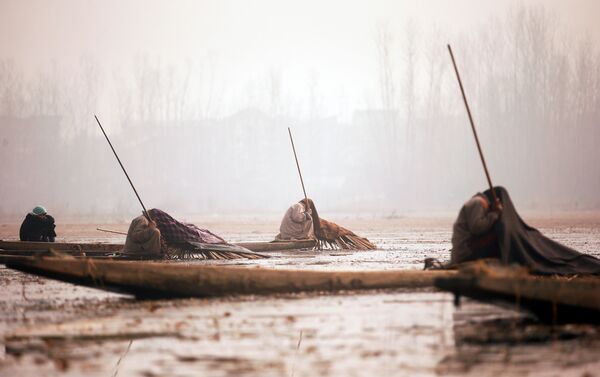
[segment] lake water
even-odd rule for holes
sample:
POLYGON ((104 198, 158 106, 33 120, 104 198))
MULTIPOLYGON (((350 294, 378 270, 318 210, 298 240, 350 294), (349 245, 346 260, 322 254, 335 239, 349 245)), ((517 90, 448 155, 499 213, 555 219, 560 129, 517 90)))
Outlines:
MULTIPOLYGON (((0 376, 7 376, 172 376, 354 376, 513 375, 542 376, 596 376, 600 370, 600 326, 586 325, 547 326, 538 323, 526 313, 466 300, 458 308, 453 306, 453 296, 433 289, 300 294, 268 296, 240 296, 205 299, 135 300, 130 297, 41 278, 0 267, 0 281, 3 298, 0 304, 0 376)), ((225 263, 268 267, 325 270, 421 269, 424 257, 447 259, 452 218, 351 219, 334 219, 376 243, 381 250, 351 253, 336 251, 288 253, 264 260, 238 260, 225 263)), ((584 252, 600 256, 600 216, 583 214, 527 220, 551 238, 584 252)), ((233 242, 270 240, 276 232, 278 222, 253 220, 221 221, 208 219, 197 223, 233 242)), ((124 237, 97 232, 93 223, 59 226, 58 235, 69 241, 95 241, 122 242, 124 237)), ((19 224, 0 225, 0 239, 14 238, 19 224)), ((101 227, 124 231, 129 224, 114 224, 101 227)))

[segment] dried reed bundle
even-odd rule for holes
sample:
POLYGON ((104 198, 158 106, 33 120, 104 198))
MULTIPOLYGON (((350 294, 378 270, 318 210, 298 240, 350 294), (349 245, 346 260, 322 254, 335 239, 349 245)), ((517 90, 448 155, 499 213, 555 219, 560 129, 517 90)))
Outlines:
POLYGON ((187 242, 189 243, 173 244, 168 245, 165 252, 165 259, 180 260, 221 260, 244 259, 259 259, 268 258, 268 256, 256 253, 242 247, 226 244, 209 244, 193 242, 187 242))
POLYGON ((357 235, 351 231, 332 222, 319 218, 320 228, 316 233, 317 239, 319 243, 318 248, 328 247, 333 249, 362 250, 373 250, 378 248, 366 238, 357 235))

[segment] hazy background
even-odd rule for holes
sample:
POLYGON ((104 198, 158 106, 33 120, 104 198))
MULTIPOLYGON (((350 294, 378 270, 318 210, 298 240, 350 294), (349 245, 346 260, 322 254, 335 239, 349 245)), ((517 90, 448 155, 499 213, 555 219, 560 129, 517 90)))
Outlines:
POLYGON ((520 209, 545 212, 600 209, 600 146, 600 2, 593 0, 559 1, 337 1, 0 1, 0 219, 17 221, 36 204, 43 204, 56 216, 80 216, 108 221, 129 219, 139 213, 138 203, 92 116, 97 113, 147 207, 159 207, 177 216, 210 215, 278 215, 302 196, 286 129, 292 127, 309 197, 314 198, 321 213, 390 216, 458 211, 463 201, 486 184, 445 44, 453 46, 494 183, 507 187, 520 209))

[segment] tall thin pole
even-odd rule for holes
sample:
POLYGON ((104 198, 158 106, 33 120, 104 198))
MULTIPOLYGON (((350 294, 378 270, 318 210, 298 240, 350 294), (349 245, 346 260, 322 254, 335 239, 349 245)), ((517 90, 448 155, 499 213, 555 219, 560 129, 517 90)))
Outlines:
POLYGON ((123 171, 137 198, 143 209, 143 212, 145 216, 146 216, 148 220, 152 220, 144 205, 138 193, 131 180, 115 150, 112 144, 104 130, 97 116, 95 114, 94 116, 112 151, 123 171))
POLYGON ((308 206, 308 200, 303 179, 298 160, 296 152, 292 135, 290 127, 288 127, 288 130, 291 143, 293 150, 294 155, 296 164, 302 187, 304 195, 307 204, 308 206))
POLYGON ((477 133, 472 116, 465 93, 464 89, 455 60, 450 44, 447 45, 456 75, 464 102, 475 140, 476 144, 481 160, 485 173, 490 190, 492 194, 493 200, 492 206, 495 207, 497 198, 495 193, 487 166, 480 144, 477 133))

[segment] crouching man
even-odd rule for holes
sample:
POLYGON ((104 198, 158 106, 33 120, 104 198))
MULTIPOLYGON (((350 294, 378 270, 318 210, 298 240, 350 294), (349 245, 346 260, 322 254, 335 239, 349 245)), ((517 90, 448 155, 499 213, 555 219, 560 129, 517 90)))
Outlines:
POLYGON ((494 227, 502 211, 502 205, 498 199, 493 207, 487 197, 483 193, 478 193, 466 202, 461 209, 453 227, 451 258, 451 264, 459 263, 486 258, 500 258, 500 253, 497 237, 494 227))
POLYGON ((311 199, 303 199, 288 208, 281 222, 280 229, 280 233, 274 238, 278 241, 315 239, 315 226, 318 226, 320 220, 314 204, 311 199))
POLYGON ((54 242, 56 237, 55 228, 55 221, 53 217, 49 215, 44 207, 40 206, 36 206, 31 212, 27 214, 20 228, 20 240, 23 241, 48 242, 54 242))
POLYGON ((150 220, 143 214, 133 219, 128 230, 125 245, 123 252, 125 254, 161 255, 161 234, 154 221, 150 220))

